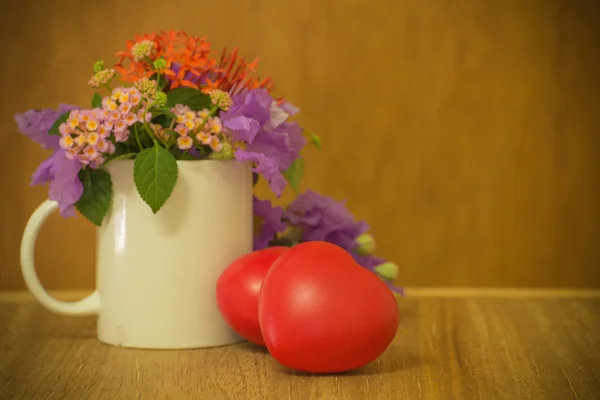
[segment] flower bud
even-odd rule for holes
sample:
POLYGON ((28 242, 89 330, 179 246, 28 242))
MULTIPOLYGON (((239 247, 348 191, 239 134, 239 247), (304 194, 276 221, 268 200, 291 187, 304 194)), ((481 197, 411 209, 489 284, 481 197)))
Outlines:
POLYGON ((99 60, 95 62, 93 69, 94 73, 97 73, 103 70, 104 70, 104 61, 100 60, 99 60))
POLYGON ((379 275, 384 279, 389 281, 393 281, 398 278, 399 272, 399 267, 395 263, 387 261, 381 264, 374 268, 375 272, 379 275))
POLYGON ((374 239, 372 235, 368 233, 364 233, 356 238, 356 242, 357 246, 355 250, 358 254, 363 255, 369 255, 374 252, 376 248, 376 244, 374 239))
POLYGON ((160 58, 154 61, 153 65, 156 70, 160 70, 166 68, 167 66, 167 64, 164 58, 160 58))
POLYGON ((211 103, 215 106, 224 111, 228 110, 232 103, 232 99, 228 93, 221 90, 216 89, 209 92, 209 95, 211 99, 211 103))
POLYGON ((164 107, 167 103, 167 94, 161 91, 159 91, 154 94, 154 106, 155 106, 159 108, 164 107))
POLYGON ((222 143, 222 147, 220 151, 211 153, 208 158, 210 159, 219 160, 230 160, 234 158, 233 154, 233 150, 230 144, 223 142, 222 143))

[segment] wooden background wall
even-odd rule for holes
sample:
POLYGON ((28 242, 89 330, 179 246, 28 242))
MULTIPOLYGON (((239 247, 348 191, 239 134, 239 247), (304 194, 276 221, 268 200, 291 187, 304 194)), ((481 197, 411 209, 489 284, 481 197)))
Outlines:
MULTIPOLYGON (((172 28, 210 37, 215 48, 238 45, 246 57, 260 56, 260 71, 273 77, 277 92, 301 108, 300 122, 323 137, 324 151, 307 150, 308 169, 304 185, 340 199, 347 198, 350 209, 371 224, 379 244, 379 254, 397 262, 403 268, 400 283, 410 286, 557 286, 600 287, 600 91, 600 4, 595 0, 220 0, 131 1, 29 0, 0 3, 0 27, 4 40, 1 53, 0 166, 3 181, 0 202, 0 289, 23 289, 18 257, 19 238, 29 215, 46 196, 46 187, 29 187, 30 175, 47 154, 16 131, 12 115, 30 108, 56 107, 57 103, 88 104, 92 91, 86 86, 94 60, 110 60, 134 34, 172 28)), ((86 288, 94 286, 94 228, 81 218, 65 220, 56 215, 40 235, 37 258, 42 279, 49 288, 86 288)))

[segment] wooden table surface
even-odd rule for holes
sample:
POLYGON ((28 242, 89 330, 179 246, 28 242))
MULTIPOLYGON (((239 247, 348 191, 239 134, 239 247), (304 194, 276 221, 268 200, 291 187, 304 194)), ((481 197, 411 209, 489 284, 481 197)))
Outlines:
POLYGON ((482 291, 455 291, 415 290, 399 301, 401 324, 395 341, 378 360, 353 373, 322 376, 307 375, 285 369, 265 352, 246 343, 215 349, 176 351, 153 351, 116 348, 99 343, 95 338, 95 318, 60 317, 44 310, 26 295, 0 294, 0 399, 116 400, 121 399, 329 399, 504 399, 508 400, 527 399, 600 399, 600 294, 596 292, 482 291))

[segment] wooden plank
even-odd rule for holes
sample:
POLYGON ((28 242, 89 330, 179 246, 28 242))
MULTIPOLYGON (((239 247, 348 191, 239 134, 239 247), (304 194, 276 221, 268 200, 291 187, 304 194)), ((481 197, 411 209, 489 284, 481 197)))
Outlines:
POLYGON ((222 348, 182 351, 152 351, 117 348, 101 344, 95 338, 94 318, 58 317, 31 302, 0 303, 0 399, 24 399, 197 399, 237 398, 246 399, 449 399, 541 399, 600 399, 600 300, 589 298, 562 299, 542 298, 407 298, 400 302, 401 324, 395 341, 378 360, 353 373, 319 376, 301 374, 284 368, 265 352, 246 343, 222 348))

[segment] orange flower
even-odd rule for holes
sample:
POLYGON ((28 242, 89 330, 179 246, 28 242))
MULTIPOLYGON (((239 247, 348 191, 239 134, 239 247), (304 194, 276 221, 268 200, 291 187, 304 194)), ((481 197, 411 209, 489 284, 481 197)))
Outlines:
POLYGON ((243 57, 239 56, 236 48, 228 54, 226 49, 224 49, 218 64, 213 73, 214 77, 207 82, 207 86, 201 89, 205 92, 216 89, 220 89, 233 95, 247 89, 264 88, 269 91, 273 88, 269 77, 261 81, 256 77, 249 75, 254 72, 258 61, 256 58, 251 62, 247 62, 243 57))
POLYGON ((237 48, 230 53, 224 50, 218 62, 211 54, 211 46, 205 37, 193 37, 184 32, 177 32, 171 31, 136 36, 134 41, 126 41, 126 51, 117 53, 119 60, 115 67, 124 81, 135 82, 140 79, 158 73, 169 78, 170 84, 169 89, 185 86, 195 88, 207 93, 216 88, 234 95, 246 89, 264 88, 270 91, 272 85, 269 77, 261 81, 253 75, 258 60, 248 62, 242 57, 238 56, 237 48), (161 62, 155 63, 156 59, 161 62))

